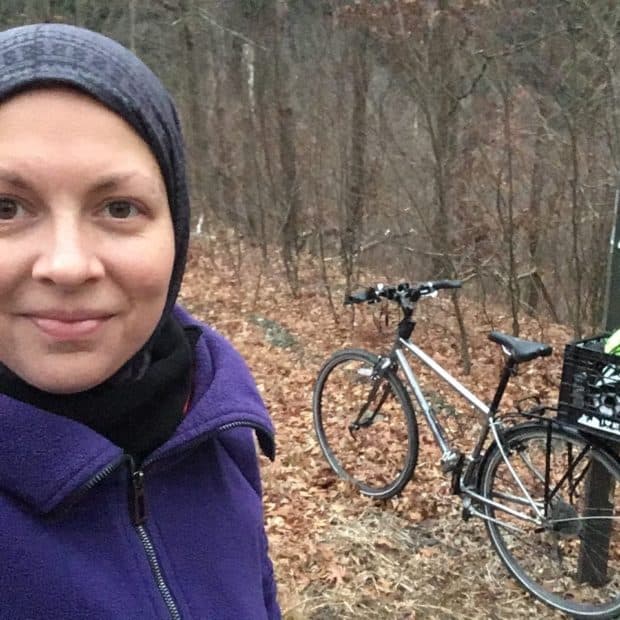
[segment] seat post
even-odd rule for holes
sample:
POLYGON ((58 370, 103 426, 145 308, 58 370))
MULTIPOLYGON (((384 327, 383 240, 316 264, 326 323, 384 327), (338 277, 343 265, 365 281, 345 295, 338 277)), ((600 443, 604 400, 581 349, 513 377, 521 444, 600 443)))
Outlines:
POLYGON ((510 378, 516 373, 517 364, 511 356, 509 355, 503 368, 498 386, 492 402, 489 409, 489 413, 492 417, 496 413, 510 378))

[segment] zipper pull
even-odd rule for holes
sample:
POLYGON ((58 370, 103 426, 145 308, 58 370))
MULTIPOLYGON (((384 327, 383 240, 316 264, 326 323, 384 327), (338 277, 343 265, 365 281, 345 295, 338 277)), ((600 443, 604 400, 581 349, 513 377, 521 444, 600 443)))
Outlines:
POLYGON ((144 472, 140 469, 134 471, 132 467, 131 476, 130 499, 130 509, 133 525, 142 525, 146 520, 146 508, 144 486, 144 472))

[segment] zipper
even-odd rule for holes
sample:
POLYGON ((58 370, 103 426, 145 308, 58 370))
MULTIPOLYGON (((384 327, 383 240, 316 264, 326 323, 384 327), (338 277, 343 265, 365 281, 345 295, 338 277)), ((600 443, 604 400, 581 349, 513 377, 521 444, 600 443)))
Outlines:
POLYGON ((123 454, 94 475, 76 492, 62 504, 70 506, 91 489, 101 482, 127 461, 130 473, 129 496, 129 510, 132 523, 144 550, 158 589, 173 620, 183 620, 163 575, 152 541, 145 526, 147 515, 144 484, 144 469, 146 465, 150 470, 152 464, 190 449, 206 440, 215 434, 239 427, 247 427, 262 432, 266 438, 272 438, 272 431, 261 424, 250 420, 237 420, 220 426, 197 437, 192 441, 165 453, 151 460, 147 459, 141 468, 136 468, 135 463, 130 456, 123 454))
POLYGON ((146 507, 144 489, 144 472, 140 469, 134 471, 132 466, 131 477, 130 509, 133 525, 138 526, 143 525, 146 520, 146 507))
POLYGON ((109 475, 119 467, 125 460, 126 456, 123 454, 118 458, 96 474, 80 489, 84 492, 91 489, 105 479, 109 475))
MULTIPOLYGON (((265 428, 261 425, 249 421, 239 420, 237 421, 231 422, 220 426, 216 428, 213 434, 233 429, 239 427, 251 427, 258 430, 265 432, 265 428)), ((267 433, 268 435, 271 433, 267 433)))
POLYGON ((264 432, 268 437, 272 434, 261 425, 249 420, 238 420, 220 426, 210 432, 201 435, 191 442, 185 444, 176 451, 169 451, 154 459, 145 461, 140 468, 136 468, 134 460, 129 456, 130 480, 130 491, 129 506, 132 522, 147 557, 156 585, 173 620, 181 620, 181 615, 168 585, 165 580, 153 543, 146 528, 147 512, 145 495, 144 470, 148 466, 150 470, 152 464, 156 462, 187 450, 201 443, 212 435, 239 427, 249 427, 264 432))
POLYGON ((121 466, 127 457, 123 454, 102 469, 94 475, 83 485, 64 500, 61 505, 54 510, 61 515, 65 511, 69 511, 72 506, 80 500, 88 491, 101 482, 121 466))
POLYGON ((272 431, 261 424, 250 420, 239 420, 221 425, 212 430, 201 434, 189 442, 155 457, 154 459, 147 458, 143 465, 144 469, 148 468, 150 470, 152 465, 164 459, 175 456, 187 450, 189 450, 217 434, 234 428, 243 427, 251 428, 262 433, 273 441, 273 436, 272 431))
POLYGON ((136 468, 133 459, 129 458, 131 484, 130 489, 129 507, 133 525, 144 550, 156 584, 172 620, 181 620, 181 615, 163 574, 153 543, 145 526, 147 516, 144 487, 144 471, 136 468))
POLYGON ((170 614, 171 620, 181 620, 181 616, 167 584, 163 576, 155 551, 152 541, 144 525, 136 525, 135 528, 146 554, 157 586, 159 591, 170 614))

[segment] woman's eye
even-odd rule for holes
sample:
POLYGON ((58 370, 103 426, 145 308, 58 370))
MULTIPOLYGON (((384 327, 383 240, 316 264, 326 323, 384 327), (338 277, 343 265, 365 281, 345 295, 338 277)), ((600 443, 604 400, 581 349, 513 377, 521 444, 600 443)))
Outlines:
POLYGON ((105 205, 104 209, 113 219, 125 219, 136 216, 140 213, 139 209, 134 205, 127 201, 113 201, 115 202, 110 202, 105 205))
POLYGON ((18 217, 24 213, 24 207, 15 200, 11 198, 0 198, 0 221, 4 220, 5 221, 12 220, 18 217))

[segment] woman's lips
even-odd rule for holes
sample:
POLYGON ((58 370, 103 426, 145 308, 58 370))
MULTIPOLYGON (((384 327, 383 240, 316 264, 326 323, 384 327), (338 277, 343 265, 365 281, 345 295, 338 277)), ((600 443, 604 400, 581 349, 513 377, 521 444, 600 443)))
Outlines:
POLYGON ((75 319, 65 318, 51 318, 32 315, 29 317, 42 333, 50 337, 59 340, 72 340, 84 338, 94 335, 100 328, 111 317, 105 316, 75 319))

